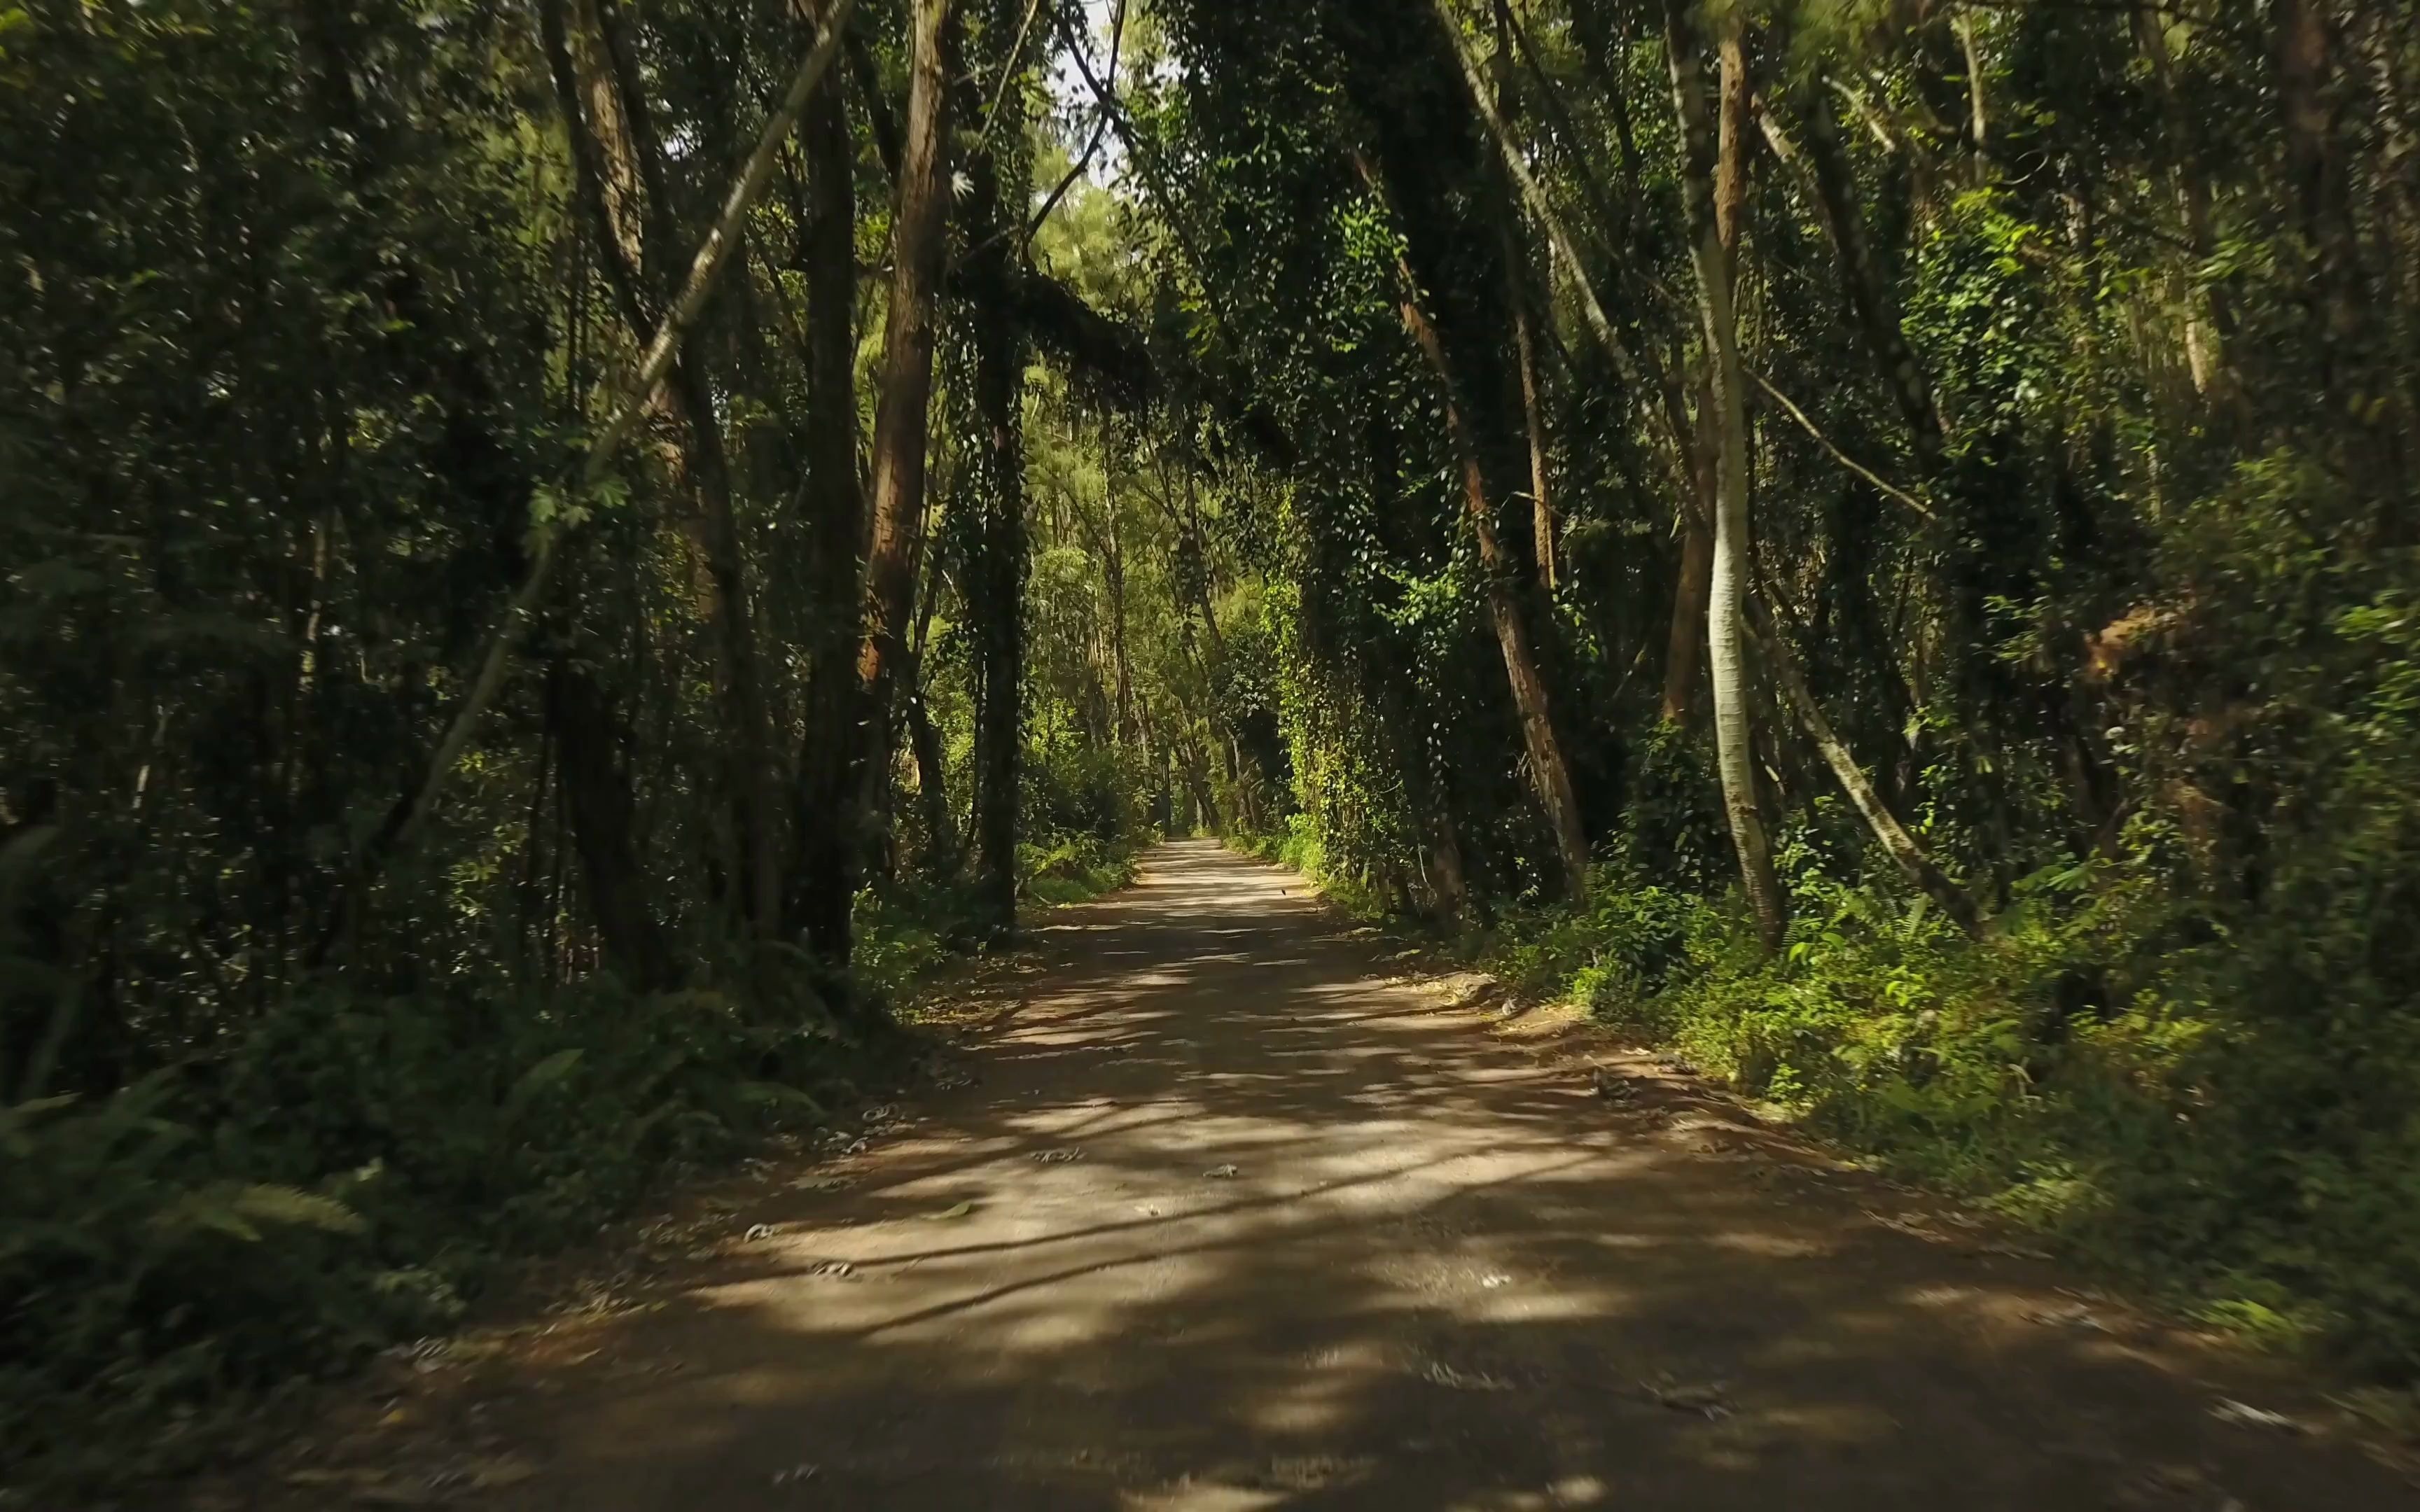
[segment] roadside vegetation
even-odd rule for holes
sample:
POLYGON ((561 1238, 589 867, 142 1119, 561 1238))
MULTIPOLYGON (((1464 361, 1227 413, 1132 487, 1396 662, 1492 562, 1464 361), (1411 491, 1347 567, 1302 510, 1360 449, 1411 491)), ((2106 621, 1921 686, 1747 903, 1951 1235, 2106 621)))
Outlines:
POLYGON ((577 1242, 655 1184, 817 1120, 914 1059, 891 1008, 952 960, 1013 942, 1018 910, 1111 887, 1149 836, 1216 831, 1302 866, 1358 906, 1425 925, 1909 1172, 1987 1200, 2255 1333, 2323 1348, 2387 1384, 2420 1362, 2420 19, 2381 0, 2273 0, 2259 7, 1528 0, 443 0, 405 9, 0 0, 0 1496, 54 1506, 209 1454, 248 1404, 455 1318, 513 1257, 577 1242))

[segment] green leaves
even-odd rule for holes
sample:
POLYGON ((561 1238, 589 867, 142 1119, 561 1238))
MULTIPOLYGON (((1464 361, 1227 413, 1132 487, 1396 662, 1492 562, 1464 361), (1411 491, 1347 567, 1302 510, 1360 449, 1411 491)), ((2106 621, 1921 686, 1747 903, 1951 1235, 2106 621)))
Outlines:
POLYGON ((566 1082, 582 1061, 584 1052, 581 1047, 573 1046, 557 1051, 537 1062, 517 1079, 499 1106, 498 1122, 504 1128, 511 1128, 530 1103, 549 1090, 566 1082))
POLYGON ((303 1227, 330 1233, 359 1234, 365 1227, 361 1218, 336 1200, 287 1186, 255 1183, 217 1182, 178 1196, 161 1208, 148 1221, 163 1236, 173 1238, 194 1231, 209 1229, 251 1243, 262 1238, 262 1226, 303 1227))

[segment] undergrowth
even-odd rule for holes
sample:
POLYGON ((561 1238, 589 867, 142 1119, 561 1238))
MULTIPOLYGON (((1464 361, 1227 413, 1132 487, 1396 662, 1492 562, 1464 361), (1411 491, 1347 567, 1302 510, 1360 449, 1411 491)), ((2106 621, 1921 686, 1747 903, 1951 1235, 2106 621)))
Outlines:
MULTIPOLYGON (((459 984, 442 995, 375 1000, 328 987, 294 995, 236 1035, 104 1097, 46 1096, 0 1104, 0 1507, 70 1505, 241 1449, 269 1427, 263 1407, 394 1343, 447 1328, 512 1260, 582 1242, 670 1179, 731 1160, 772 1134, 812 1128, 904 1070, 913 1047, 881 1011, 981 943, 974 904, 953 888, 928 887, 862 903, 849 993, 860 1011, 836 1015, 830 987, 798 953, 778 949, 677 993, 636 995, 603 976, 537 995, 459 984)), ((1120 885, 1130 875, 1129 848, 1086 840, 1033 856, 1025 889, 1038 903, 1070 903, 1120 885)))
MULTIPOLYGON (((2146 868, 2119 861, 2046 868, 2022 879, 1982 936, 1972 940, 1893 877, 1841 881, 1802 853, 1791 885, 1794 918, 1784 949, 1767 957, 1737 900, 1661 887, 1625 855, 1596 867, 1588 907, 1514 905, 1447 940, 1456 956, 1490 970, 1527 995, 1579 1002, 1599 1021, 1662 1048, 1892 1174, 1958 1195, 2048 1235, 2079 1259, 2164 1299, 2184 1314, 2269 1345, 2317 1351, 2387 1381, 2420 1376, 2420 1111, 2381 1106, 2369 1089, 2397 1086, 2420 1060, 2420 1030, 2351 980, 2315 979, 2309 943, 2273 920, 2185 905, 2146 868)), ((1349 907, 1374 912, 1368 887, 1320 873, 1318 841, 1298 824, 1291 833, 1238 840, 1238 848, 1304 869, 1349 907)))

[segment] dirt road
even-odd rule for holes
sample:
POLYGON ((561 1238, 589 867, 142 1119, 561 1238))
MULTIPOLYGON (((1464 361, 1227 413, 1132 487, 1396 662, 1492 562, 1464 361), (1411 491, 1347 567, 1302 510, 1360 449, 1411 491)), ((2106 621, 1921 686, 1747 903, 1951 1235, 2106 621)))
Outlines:
POLYGON ((2065 1293, 2055 1267, 1781 1140, 1700 1089, 1638 1060, 1609 1098, 1388 971, 1376 947, 1309 900, 1300 880, 1199 842, 1156 850, 1134 889, 1055 917, 1028 1003, 966 1058, 979 1085, 931 1098, 863 1153, 766 1181, 730 1223, 749 1232, 669 1287, 663 1306, 563 1332, 486 1380, 472 1419, 511 1469, 459 1503, 525 1512, 810 1508, 1069 1512, 1484 1512, 1525 1508, 1781 1509, 2362 1509, 2420 1506, 2409 1484, 2343 1443, 2256 1415, 2324 1416, 2287 1378, 2169 1339, 2113 1306, 2065 1293))

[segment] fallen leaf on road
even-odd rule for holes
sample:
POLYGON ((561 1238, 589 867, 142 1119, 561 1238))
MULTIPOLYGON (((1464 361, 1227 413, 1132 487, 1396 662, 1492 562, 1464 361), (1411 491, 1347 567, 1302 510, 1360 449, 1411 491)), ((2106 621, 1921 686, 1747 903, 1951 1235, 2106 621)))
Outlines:
POLYGON ((1204 1179, 1233 1179, 1240 1175, 1240 1168, 1233 1164, 1225 1164, 1203 1172, 1204 1179))
POLYGON ((2298 1434, 2305 1431, 2303 1425, 2283 1414, 2253 1407, 2234 1399, 2222 1397, 2211 1408, 2211 1415, 2221 1421, 2241 1426, 2262 1427, 2298 1434))
POLYGON ((2094 1314, 2089 1307, 2081 1303, 2062 1307, 2032 1311, 2024 1315, 2028 1320, 2040 1324, 2104 1333, 2110 1332, 2109 1325, 2094 1314))
POLYGON ((1030 1158, 1035 1162, 1043 1164, 1055 1164, 1073 1163, 1082 1158, 1082 1151, 1075 1149, 1051 1149, 1033 1152, 1030 1158))
POLYGON ((479 1463, 471 1471, 469 1481, 473 1487, 482 1489, 499 1489, 518 1485, 534 1477, 539 1473, 535 1462, 520 1457, 507 1455, 496 1457, 479 1463))
POLYGON ((929 1215, 934 1220, 952 1220, 966 1217, 974 1211, 975 1204, 970 1200, 957 1203, 949 1208, 929 1215))
POLYGON ((1422 1372, 1423 1377, 1432 1382, 1450 1389, 1487 1392, 1511 1391, 1512 1385, 1499 1378, 1481 1372, 1464 1372, 1443 1362, 1434 1361, 1429 1363, 1422 1372))
POLYGON ((1712 1420, 1730 1415, 1731 1410, 1723 1388, 1716 1384, 1650 1384, 1645 1386, 1652 1398, 1659 1405, 1672 1411, 1693 1412, 1712 1420))
POLYGON ((772 1237, 777 1231, 771 1224, 757 1223, 749 1227, 743 1236, 744 1242, 754 1242, 772 1237))
POLYGON ((285 1478, 288 1484, 299 1486, 328 1486, 347 1484, 355 1478, 355 1473, 338 1470, 311 1468, 290 1472, 285 1478))

